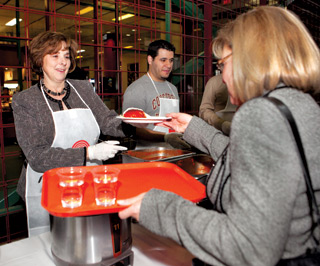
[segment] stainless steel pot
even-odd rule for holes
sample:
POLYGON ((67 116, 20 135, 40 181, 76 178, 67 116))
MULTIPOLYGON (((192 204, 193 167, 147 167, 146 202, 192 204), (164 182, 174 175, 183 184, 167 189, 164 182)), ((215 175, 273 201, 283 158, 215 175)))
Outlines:
POLYGON ((75 217, 60 217, 52 216, 51 228, 52 240, 52 246, 51 248, 53 256, 57 265, 112 265, 120 259, 129 256, 133 261, 133 255, 131 250, 132 244, 131 223, 131 219, 121 220, 117 213, 113 214, 107 214, 91 216, 75 217))
POLYGON ((162 161, 170 161, 174 159, 178 159, 187 157, 191 156, 195 154, 194 152, 185 150, 177 149, 170 149, 162 147, 158 147, 156 148, 137 150, 129 150, 125 152, 122 153, 122 162, 125 163, 147 162, 162 161))
POLYGON ((206 179, 210 172, 212 167, 214 166, 214 160, 208 155, 203 154, 199 154, 197 155, 193 155, 189 157, 176 160, 171 160, 170 162, 174 164, 175 164, 194 177, 199 181, 204 184, 205 184, 206 179))

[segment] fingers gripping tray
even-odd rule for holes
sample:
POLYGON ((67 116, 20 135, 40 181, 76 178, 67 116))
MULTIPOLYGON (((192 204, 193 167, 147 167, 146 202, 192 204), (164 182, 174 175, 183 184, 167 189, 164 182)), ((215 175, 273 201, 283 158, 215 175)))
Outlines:
MULTIPOLYGON (((206 197, 205 186, 198 181, 192 176, 174 164, 166 162, 140 162, 142 163, 118 164, 113 164, 109 166, 119 168, 117 200, 133 197, 141 193, 146 192, 153 188, 161 189, 175 193, 188 200, 194 202, 198 202, 206 197)), ((70 217, 96 215, 101 214, 118 212, 127 207, 118 205, 117 202, 111 206, 100 206, 96 205, 92 172, 97 166, 82 166, 85 171, 84 183, 81 187, 83 195, 83 200, 81 206, 74 208, 63 208, 61 201, 61 189, 57 172, 60 168, 53 169, 45 172, 43 176, 42 196, 41 203, 44 208, 52 215, 62 217, 70 217)))

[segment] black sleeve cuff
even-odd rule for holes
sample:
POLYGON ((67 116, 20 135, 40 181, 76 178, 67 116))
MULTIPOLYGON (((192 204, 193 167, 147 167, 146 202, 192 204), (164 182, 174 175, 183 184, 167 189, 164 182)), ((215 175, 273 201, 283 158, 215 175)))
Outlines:
POLYGON ((124 133, 126 137, 135 138, 136 136, 136 127, 133 126, 129 124, 122 122, 121 127, 122 125, 122 130, 124 133))

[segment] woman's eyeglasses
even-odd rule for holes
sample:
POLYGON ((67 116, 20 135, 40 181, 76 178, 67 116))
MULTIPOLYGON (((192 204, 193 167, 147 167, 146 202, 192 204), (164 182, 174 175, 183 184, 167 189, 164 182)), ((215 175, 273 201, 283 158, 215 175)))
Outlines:
POLYGON ((218 69, 222 72, 224 67, 224 65, 226 61, 232 54, 231 52, 230 54, 219 60, 218 60, 216 65, 218 69))

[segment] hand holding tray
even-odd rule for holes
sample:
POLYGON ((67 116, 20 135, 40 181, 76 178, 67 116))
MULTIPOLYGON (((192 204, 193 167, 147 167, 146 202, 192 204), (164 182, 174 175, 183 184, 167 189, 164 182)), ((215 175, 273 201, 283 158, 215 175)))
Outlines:
MULTIPOLYGON (((117 199, 125 199, 133 197, 141 193, 146 192, 153 188, 156 188, 176 193, 186 199, 194 202, 198 202, 206 196, 205 190, 205 186, 176 165, 165 162, 145 162, 141 163, 121 164, 113 164, 109 166, 120 168, 120 172, 118 179, 119 183, 117 199)), ((91 171, 97 166, 82 166, 86 169, 86 174, 84 178, 83 193, 83 201, 81 206, 76 208, 66 208, 62 207, 60 194, 59 179, 56 172, 61 168, 52 169, 44 173, 43 177, 42 196, 41 204, 49 213, 55 216, 66 217, 86 216, 118 212, 126 207, 115 204, 107 207, 96 205, 93 183, 93 179, 91 171)))

